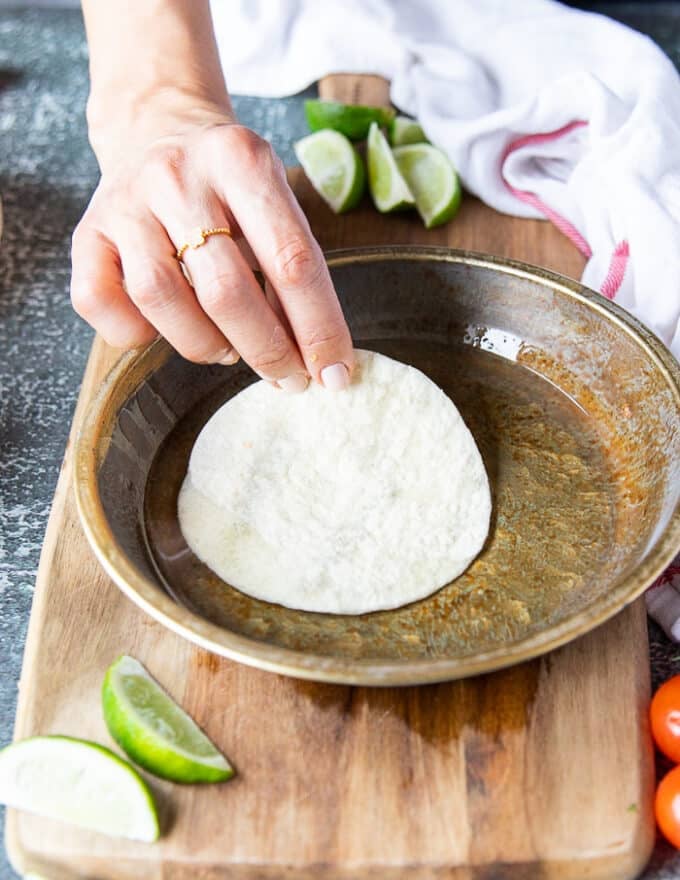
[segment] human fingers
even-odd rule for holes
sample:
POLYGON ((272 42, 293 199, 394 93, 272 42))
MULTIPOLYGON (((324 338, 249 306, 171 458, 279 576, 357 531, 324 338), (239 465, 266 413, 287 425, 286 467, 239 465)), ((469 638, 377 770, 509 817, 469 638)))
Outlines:
POLYGON ((276 292, 272 286, 268 279, 264 279, 264 288, 265 297, 270 306, 279 319, 291 338, 294 338, 294 334, 290 325, 287 317, 276 292))
POLYGON ((97 331, 109 345, 118 348, 132 348, 148 344, 156 337, 157 331, 130 300, 123 285, 123 276, 118 253, 112 242, 86 220, 75 229, 72 241, 72 260, 71 299, 75 311, 97 331))
POLYGON ((310 374, 328 388, 338 390, 347 386, 353 363, 352 341, 320 247, 312 235, 309 225, 287 182, 282 165, 267 143, 252 132, 238 125, 216 130, 214 149, 222 151, 215 161, 214 185, 236 218, 260 265, 275 291, 288 319, 306 367, 310 374), (223 161, 226 154, 231 161, 223 161))
POLYGON ((181 355, 189 360, 201 363, 233 364, 239 359, 238 350, 213 322, 200 306, 175 257, 175 250, 165 231, 150 213, 141 219, 121 218, 116 229, 116 239, 128 294, 140 312, 170 343, 181 355))
MULTIPOLYGON (((185 249, 183 259, 191 277, 198 303, 211 320, 232 342, 246 362, 260 375, 288 392, 304 391, 308 383, 307 372, 296 345, 286 331, 283 323, 272 309, 240 249, 228 234, 212 234, 198 247, 185 249)), ((197 219, 192 215, 195 209, 189 200, 180 205, 178 199, 172 211, 160 217, 171 237, 181 247, 187 234, 181 218, 197 219)), ((228 228, 229 221, 223 208, 216 199, 211 204, 203 205, 205 228, 228 228)))

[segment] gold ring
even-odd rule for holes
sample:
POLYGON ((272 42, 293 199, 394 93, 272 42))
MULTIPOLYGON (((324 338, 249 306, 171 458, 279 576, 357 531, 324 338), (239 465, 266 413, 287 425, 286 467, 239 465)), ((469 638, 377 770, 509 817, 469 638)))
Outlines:
POLYGON ((205 229, 197 227, 189 231, 188 236, 188 240, 178 248, 175 255, 177 260, 181 261, 186 250, 190 248, 197 249, 206 243, 207 239, 211 236, 221 234, 231 236, 231 231, 229 226, 220 227, 205 229))

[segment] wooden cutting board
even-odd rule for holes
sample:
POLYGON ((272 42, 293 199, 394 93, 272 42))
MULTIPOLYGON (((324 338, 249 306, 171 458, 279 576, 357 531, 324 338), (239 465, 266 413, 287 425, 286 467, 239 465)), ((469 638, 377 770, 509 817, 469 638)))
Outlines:
MULTIPOLYGON (((539 660, 473 680, 416 688, 374 690, 301 682, 248 668, 199 650, 156 624, 121 594, 97 564, 80 529, 71 488, 72 460, 70 441, 56 492, 39 570, 20 687, 16 737, 57 732, 90 738, 112 746, 101 717, 99 691, 105 668, 123 651, 140 658, 234 761, 239 775, 225 785, 204 788, 153 782, 162 804, 165 835, 156 846, 118 841, 10 810, 7 819, 7 844, 12 861, 21 873, 35 872, 49 879, 162 880, 383 878, 481 880, 565 878, 634 878, 647 860, 654 838, 651 810, 653 767, 646 712, 650 689, 645 612, 640 601, 591 634, 539 660)), ((567 241, 547 223, 517 220, 494 213, 469 196, 453 224, 427 233, 415 215, 381 217, 368 204, 342 218, 334 217, 295 168, 289 178, 323 246, 421 242, 476 249, 523 259, 578 277, 583 262, 567 241)), ((334 77, 322 83, 322 94, 366 103, 384 102, 387 85, 379 78, 334 77)), ((116 354, 97 339, 88 363, 73 429, 116 354)))

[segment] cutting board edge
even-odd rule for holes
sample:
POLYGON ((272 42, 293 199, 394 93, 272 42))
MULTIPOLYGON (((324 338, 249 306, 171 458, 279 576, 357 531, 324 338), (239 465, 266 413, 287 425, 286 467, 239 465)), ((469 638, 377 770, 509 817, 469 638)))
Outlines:
MULTIPOLYGON (((654 846, 654 835, 650 835, 645 849, 632 849, 594 859, 538 860, 523 862, 505 862, 493 861, 472 865, 387 865, 375 863, 362 863, 347 869, 329 869, 323 876, 324 880, 360 880, 365 877, 374 877, 383 880, 490 880, 576 880, 637 880, 648 862, 654 846)), ((201 871, 201 880, 310 880, 318 880, 323 865, 281 865, 245 863, 224 865, 203 863, 192 867, 201 871)), ((61 862, 36 858, 21 844, 15 815, 9 815, 5 825, 6 849, 11 865, 20 876, 31 874, 48 877, 52 880, 85 880, 82 870, 61 862)), ((153 880, 178 876, 175 871, 185 872, 191 860, 154 862, 125 860, 126 870, 122 880, 153 880)), ((87 871, 97 871, 104 867, 93 860, 87 871)))

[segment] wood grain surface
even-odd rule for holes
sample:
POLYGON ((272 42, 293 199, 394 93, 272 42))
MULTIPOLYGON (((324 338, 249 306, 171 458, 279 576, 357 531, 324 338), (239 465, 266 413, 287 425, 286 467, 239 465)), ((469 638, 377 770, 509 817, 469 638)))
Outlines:
MULTIPOLYGON (((54 501, 40 565, 20 687, 16 737, 56 732, 91 738, 112 746, 101 717, 99 691, 105 669, 122 651, 140 658, 234 762, 239 775, 227 784, 205 788, 152 781, 162 806, 164 837, 155 846, 118 841, 10 810, 6 834, 10 856, 20 873, 34 872, 52 880, 174 880, 383 878, 481 880, 564 878, 634 878, 647 860, 654 837, 651 809, 653 767, 646 713, 650 685, 645 613, 640 601, 591 634, 539 660, 473 680, 416 688, 371 690, 300 682, 239 665, 196 649, 148 618, 119 592, 93 558, 79 524, 71 488, 72 468, 69 442, 54 501)), ((290 180, 323 246, 423 242, 475 249, 527 260, 578 277, 583 262, 568 242, 547 223, 517 220, 494 213, 469 196, 454 223, 426 233, 416 215, 381 217, 367 204, 339 219, 330 213, 297 170, 291 170, 290 180)), ((322 95, 369 103, 384 102, 388 91, 382 79, 344 76, 321 83, 322 95)), ((73 429, 116 355, 97 339, 85 375, 73 429)))

